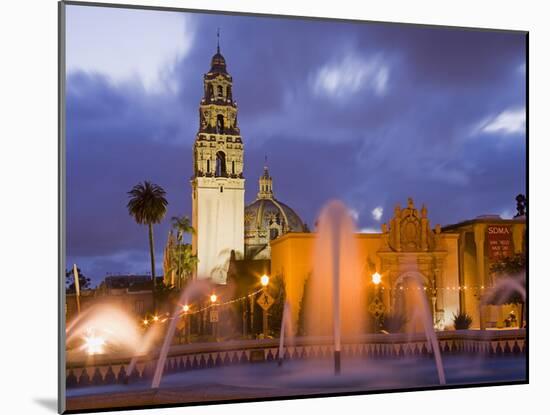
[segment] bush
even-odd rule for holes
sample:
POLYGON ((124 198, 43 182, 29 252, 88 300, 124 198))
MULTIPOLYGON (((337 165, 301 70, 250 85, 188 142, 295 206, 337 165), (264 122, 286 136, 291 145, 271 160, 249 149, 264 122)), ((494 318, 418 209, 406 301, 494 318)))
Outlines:
POLYGON ((472 323, 472 317, 465 313, 461 313, 457 315, 453 315, 453 319, 454 325, 455 330, 464 330, 469 329, 472 323))
POLYGON ((394 333, 401 332, 407 323, 407 318, 403 314, 393 313, 392 314, 382 315, 380 321, 380 326, 381 330, 384 330, 390 333, 394 333))

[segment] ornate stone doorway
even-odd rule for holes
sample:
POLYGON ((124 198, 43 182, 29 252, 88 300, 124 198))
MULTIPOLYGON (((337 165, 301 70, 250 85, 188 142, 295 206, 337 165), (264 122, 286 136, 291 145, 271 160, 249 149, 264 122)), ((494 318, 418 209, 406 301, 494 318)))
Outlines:
MULTIPOLYGON (((443 235, 439 224, 432 228, 429 221, 427 208, 423 206, 419 211, 415 208, 413 200, 409 197, 406 208, 401 209, 400 205, 395 206, 394 215, 388 224, 382 224, 382 241, 377 254, 380 260, 380 266, 378 270, 385 276, 390 292, 386 304, 390 313, 404 316, 408 321, 406 330, 421 331, 423 323, 421 319, 419 305, 421 299, 427 301, 432 323, 442 330, 445 323, 445 310, 446 304, 451 304, 455 301, 448 295, 444 296, 444 290, 456 284, 457 274, 453 264, 448 262, 449 250, 457 249, 456 238, 452 239, 449 235, 443 235)), ((451 255, 453 259, 457 255, 451 255)), ((452 308, 447 314, 451 314, 452 308)))

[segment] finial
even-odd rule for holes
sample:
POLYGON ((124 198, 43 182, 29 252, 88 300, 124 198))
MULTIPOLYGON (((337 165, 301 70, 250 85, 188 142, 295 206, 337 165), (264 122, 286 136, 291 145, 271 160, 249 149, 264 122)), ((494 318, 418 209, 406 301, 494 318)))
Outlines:
POLYGON ((265 154, 264 159, 264 169, 266 169, 267 171, 268 166, 267 164, 268 158, 267 154, 265 154))
POLYGON ((217 52, 219 55, 220 51, 220 45, 219 41, 220 37, 220 29, 218 26, 217 33, 217 52))

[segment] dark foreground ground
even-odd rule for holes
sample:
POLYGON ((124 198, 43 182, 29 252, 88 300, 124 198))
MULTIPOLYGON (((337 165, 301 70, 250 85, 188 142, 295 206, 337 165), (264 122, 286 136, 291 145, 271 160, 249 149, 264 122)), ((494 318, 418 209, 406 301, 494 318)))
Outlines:
MULTIPOLYGON (((159 389, 150 389, 150 381, 140 381, 127 385, 116 385, 68 389, 67 394, 67 410, 85 410, 170 404, 179 404, 234 400, 248 400, 277 397, 286 397, 399 389, 413 389, 423 387, 435 387, 440 385, 434 360, 429 358, 385 360, 350 359, 342 361, 342 373, 338 376, 333 375, 333 361, 327 360, 286 361, 282 367, 278 367, 276 362, 271 362, 197 370, 165 375, 159 389)), ((526 360, 524 356, 504 357, 479 357, 474 356, 447 356, 443 361, 446 385, 464 385, 526 381, 526 360)))

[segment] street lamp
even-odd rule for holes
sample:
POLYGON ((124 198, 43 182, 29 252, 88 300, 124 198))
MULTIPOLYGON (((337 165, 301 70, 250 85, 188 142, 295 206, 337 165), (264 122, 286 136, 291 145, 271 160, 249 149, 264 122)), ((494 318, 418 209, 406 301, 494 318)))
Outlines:
POLYGON ((189 305, 185 304, 186 305, 183 305, 182 309, 184 313, 185 333, 185 339, 186 343, 189 343, 190 331, 189 317, 188 313, 190 308, 189 305))
MULTIPOLYGON (((266 338, 268 337, 268 307, 262 307, 262 319, 263 337, 266 338)), ((269 276, 265 274, 260 277, 260 282, 262 286, 262 296, 266 296, 266 300, 267 299, 269 298, 269 294, 267 293, 267 289, 269 282, 269 276)))
POLYGON ((218 299, 217 295, 213 293, 212 295, 211 293, 210 300, 213 308, 210 312, 210 321, 212 324, 212 333, 216 341, 217 341, 217 324, 219 316, 218 315, 218 311, 219 310, 215 309, 216 303, 218 299))
POLYGON ((371 304, 370 309, 371 313, 373 314, 375 318, 376 332, 378 332, 380 328, 380 321, 381 313, 383 312, 384 306, 379 297, 380 297, 379 287, 382 281, 382 277, 378 272, 372 273, 372 281, 375 286, 375 298, 371 304))

